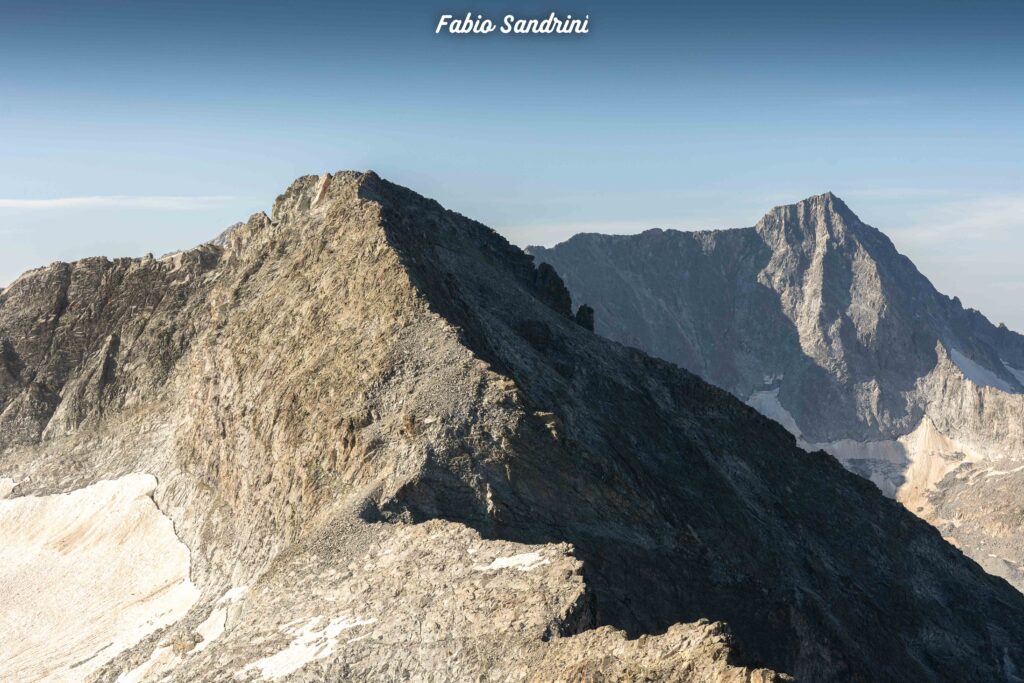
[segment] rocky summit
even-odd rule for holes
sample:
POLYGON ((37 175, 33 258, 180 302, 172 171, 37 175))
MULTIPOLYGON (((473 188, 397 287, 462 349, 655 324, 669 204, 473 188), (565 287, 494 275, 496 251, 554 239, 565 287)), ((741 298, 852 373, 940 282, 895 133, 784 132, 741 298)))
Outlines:
MULTIPOLYGON (((1020 681, 1024 675, 1024 596, 962 554, 931 527, 826 454, 799 449, 794 436, 733 396, 685 370, 594 334, 592 309, 574 306, 561 278, 489 229, 368 172, 301 177, 274 203, 273 217, 258 213, 211 244, 167 257, 59 263, 27 273, 0 294, 0 587, 0 680, 189 681, 321 680, 1020 681)), ((805 249, 787 208, 763 233, 789 245, 780 261, 741 232, 720 237, 752 248, 719 252, 730 268, 768 257, 780 279, 791 263, 820 263, 826 274, 836 259, 805 249)), ((856 310, 856 325, 835 335, 891 334, 870 310, 856 310)), ((801 319, 819 319, 815 303, 795 297, 785 304, 801 319)), ((745 308, 772 302, 768 284, 750 284, 745 308)), ((878 389, 879 413, 902 425, 890 397, 878 389)), ((911 357, 938 352, 929 339, 915 337, 911 357)), ((788 333, 769 317, 759 329, 777 339, 788 333)), ((595 299, 597 330, 608 324, 608 305, 595 299)), ((709 318, 719 300, 695 303, 709 318)), ((805 208, 825 216, 826 197, 805 208)))
POLYGON ((573 295, 594 305, 598 332, 683 366, 742 399, 790 429, 804 449, 827 451, 933 524, 990 572, 1024 586, 1024 337, 939 293, 883 233, 863 223, 837 196, 826 194, 771 210, 754 228, 700 232, 653 230, 634 236, 578 235, 552 249, 532 248, 528 250, 563 274, 573 295))

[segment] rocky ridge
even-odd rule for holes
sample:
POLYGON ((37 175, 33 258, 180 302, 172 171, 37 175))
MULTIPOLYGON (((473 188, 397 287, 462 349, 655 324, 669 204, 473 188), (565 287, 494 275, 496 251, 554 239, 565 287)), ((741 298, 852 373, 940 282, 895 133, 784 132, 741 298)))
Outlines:
MULTIPOLYGON (((275 203, 272 217, 258 213, 215 243, 162 259, 94 259, 33 270, 0 294, 0 474, 12 502, 145 472, 157 479, 152 499, 190 552, 190 579, 199 593, 187 614, 171 625, 152 628, 122 652, 106 652, 99 633, 91 680, 424 680, 480 678, 495 680, 783 680, 1019 680, 1024 661, 1024 597, 946 544, 935 531, 825 456, 796 449, 793 436, 728 394, 677 368, 589 333, 589 309, 575 310, 559 277, 484 226, 368 172, 300 177, 275 203)), ((74 667, 56 673, 77 681, 74 667)))
POLYGON ((596 307, 597 332, 679 364, 732 393, 787 427, 807 450, 824 449, 933 524, 991 572, 1002 575, 1024 589, 1024 468, 1024 338, 939 293, 881 231, 864 224, 837 196, 826 194, 771 210, 754 228, 698 232, 652 230, 635 236, 578 235, 552 249, 530 248, 540 261, 554 265, 575 295, 596 307))

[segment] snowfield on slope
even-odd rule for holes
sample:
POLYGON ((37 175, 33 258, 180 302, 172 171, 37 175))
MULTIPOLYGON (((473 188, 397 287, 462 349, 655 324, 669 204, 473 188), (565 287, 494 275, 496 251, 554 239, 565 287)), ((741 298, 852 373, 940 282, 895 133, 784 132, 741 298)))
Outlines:
MULTIPOLYGON (((983 463, 987 460, 972 449, 949 438, 936 428, 931 418, 925 416, 913 431, 896 439, 859 442, 851 439, 817 443, 809 442, 804 438, 795 418, 778 400, 779 388, 767 391, 754 392, 746 402, 765 416, 776 421, 796 437, 798 446, 810 452, 822 450, 830 454, 846 467, 873 482, 886 496, 897 499, 913 512, 919 515, 928 508, 927 495, 946 475, 964 462, 983 463)), ((995 472, 993 476, 1009 472, 995 472)))
POLYGON ((949 355, 951 359, 967 379, 980 386, 989 386, 1008 393, 1019 393, 1013 386, 990 370, 982 366, 955 348, 949 348, 949 355))
MULTIPOLYGON (((249 664, 236 674, 235 678, 246 678, 251 671, 258 670, 264 679, 273 679, 282 678, 296 672, 308 663, 331 656, 338 646, 341 632, 376 623, 374 618, 364 619, 356 617, 341 616, 330 619, 324 627, 318 627, 323 618, 318 616, 311 619, 303 626, 290 632, 295 637, 286 648, 273 655, 249 664)), ((361 638, 349 638, 350 642, 361 638)))
POLYGON ((176 538, 171 520, 162 514, 150 497, 158 482, 149 474, 132 474, 116 480, 99 482, 70 493, 0 499, 0 584, 3 588, 3 608, 0 612, 0 681, 80 681, 118 654, 156 630, 182 618, 200 595, 190 580, 189 549, 176 538))
POLYGON ((1010 365, 1007 362, 1003 361, 1004 367, 1024 386, 1024 370, 1019 369, 1010 365))

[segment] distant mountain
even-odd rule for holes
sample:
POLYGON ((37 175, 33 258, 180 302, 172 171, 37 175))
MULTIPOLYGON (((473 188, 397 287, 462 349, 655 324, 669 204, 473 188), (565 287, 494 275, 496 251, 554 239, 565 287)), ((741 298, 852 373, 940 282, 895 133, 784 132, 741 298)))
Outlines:
POLYGON ((574 298, 593 305, 598 333, 678 364, 743 399, 796 435, 802 448, 826 450, 932 523, 988 570, 1024 585, 1024 337, 939 293, 883 233, 863 223, 840 199, 829 193, 771 210, 753 228, 699 232, 652 230, 633 236, 579 234, 553 248, 531 247, 527 251, 562 274, 574 298))
POLYGON ((574 311, 561 279, 489 229, 369 172, 301 177, 275 203, 272 218, 259 213, 215 243, 161 259, 94 259, 33 270, 0 295, 0 541, 0 680, 345 680, 529 680, 774 681, 791 674, 806 681, 1019 681, 1024 667, 1024 595, 982 570, 927 525, 824 454, 803 452, 784 429, 691 373, 590 333, 588 309, 574 311))

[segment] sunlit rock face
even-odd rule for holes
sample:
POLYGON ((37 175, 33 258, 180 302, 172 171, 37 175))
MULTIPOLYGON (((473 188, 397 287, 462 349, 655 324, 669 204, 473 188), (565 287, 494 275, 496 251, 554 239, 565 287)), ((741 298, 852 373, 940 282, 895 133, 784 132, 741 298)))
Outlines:
POLYGON ((803 448, 825 450, 936 526, 986 568, 1024 588, 1024 529, 1019 522, 1024 496, 1024 424, 1024 338, 939 293, 880 231, 865 224, 836 196, 827 194, 773 209, 753 228, 689 233, 655 230, 632 236, 578 235, 552 248, 531 247, 528 251, 557 268, 576 300, 589 302, 596 311, 596 332, 681 365, 744 400, 797 436, 803 448))
MULTIPOLYGON (((272 216, 258 213, 211 244, 158 259, 94 259, 33 270, 0 294, 0 472, 8 506, 33 520, 4 530, 40 558, 39 581, 64 566, 54 546, 115 542, 163 527, 161 562, 143 553, 124 564, 120 546, 90 560, 68 605, 84 614, 126 594, 180 597, 139 622, 117 648, 106 648, 130 608, 114 606, 97 619, 102 635, 65 663, 59 631, 39 629, 34 611, 13 620, 11 628, 40 631, 37 641, 4 641, 31 681, 56 661, 71 678, 103 681, 540 680, 764 681, 1007 680, 1024 667, 1024 597, 968 560, 924 523, 824 454, 801 451, 788 431, 689 372, 593 334, 589 308, 575 307, 560 277, 484 226, 368 172, 301 177, 276 200, 272 216), (104 494, 104 512, 149 510, 149 523, 69 522, 65 503, 46 513, 37 501, 104 494), (128 576, 161 577, 151 593, 104 587, 116 566, 128 576), (110 529, 105 534, 67 533, 78 527, 110 529), (61 530, 54 542, 30 529, 61 530)), ((875 328, 870 315, 859 323, 863 334, 875 328)))

